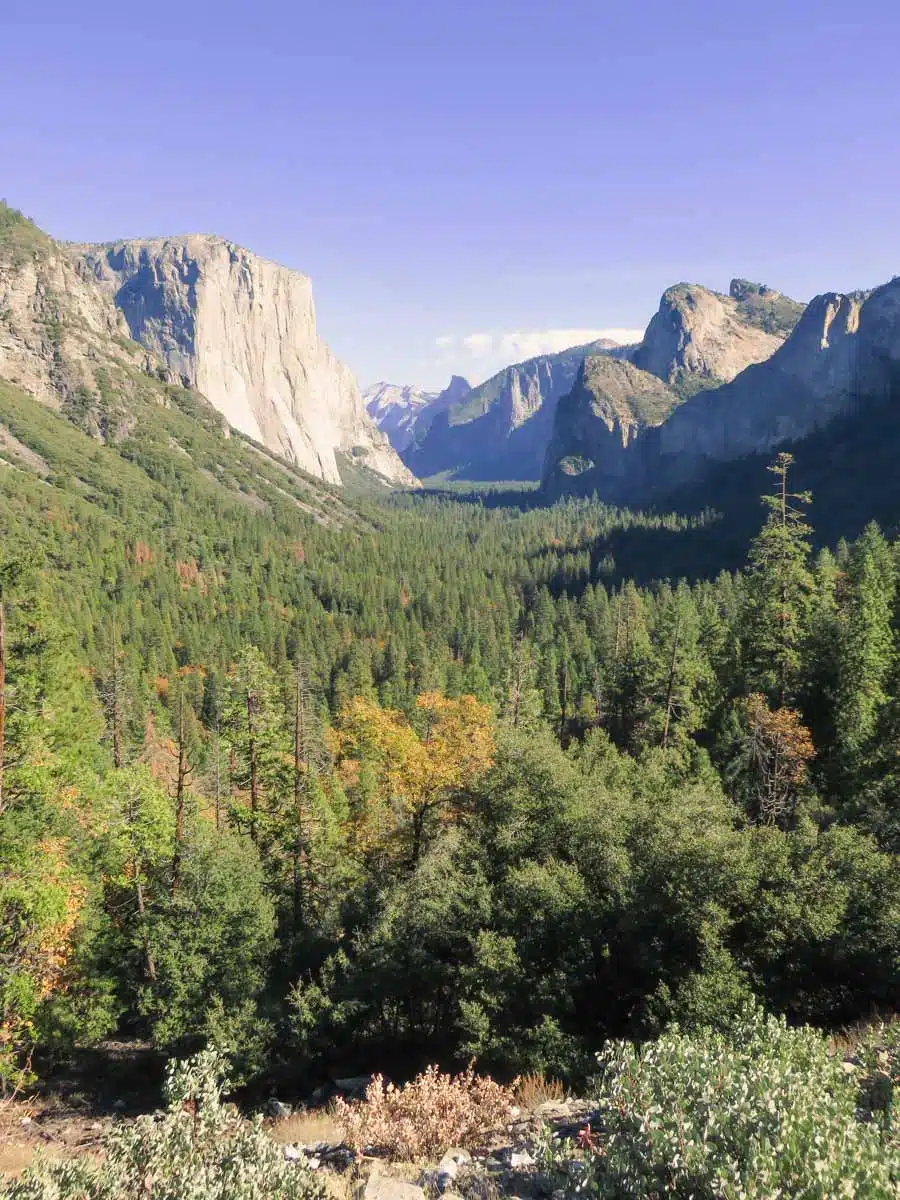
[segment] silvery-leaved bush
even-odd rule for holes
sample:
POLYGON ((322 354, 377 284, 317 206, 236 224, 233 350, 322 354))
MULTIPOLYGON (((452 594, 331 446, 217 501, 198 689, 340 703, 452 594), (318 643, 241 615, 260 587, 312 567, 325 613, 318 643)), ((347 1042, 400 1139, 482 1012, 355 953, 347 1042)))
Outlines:
POLYGON ((206 1050, 189 1060, 169 1065, 166 1087, 168 1109, 160 1118, 145 1116, 114 1129, 104 1141, 104 1159, 100 1162, 39 1163, 0 1192, 8 1200, 275 1200, 324 1200, 324 1186, 304 1165, 285 1162, 279 1149, 263 1130, 260 1118, 248 1121, 221 1099, 227 1088, 227 1061, 215 1050, 206 1050))
POLYGON ((695 1200, 769 1200, 777 1196, 816 1200, 851 1197, 869 1200, 895 1200, 900 1194, 900 1153, 890 1125, 891 1096, 882 1082, 876 1110, 861 1103, 860 1080, 844 1069, 841 1057, 832 1052, 826 1036, 810 1028, 789 1029, 783 1020, 750 1011, 725 1034, 711 1030, 688 1034, 674 1030, 639 1049, 626 1042, 611 1043, 600 1056, 604 1133, 591 1156, 591 1190, 603 1198, 691 1197, 695 1200))

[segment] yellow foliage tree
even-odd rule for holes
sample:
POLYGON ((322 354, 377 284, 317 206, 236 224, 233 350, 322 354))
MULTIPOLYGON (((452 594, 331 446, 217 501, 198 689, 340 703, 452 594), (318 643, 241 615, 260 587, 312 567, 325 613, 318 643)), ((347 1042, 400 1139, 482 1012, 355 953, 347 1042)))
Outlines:
POLYGON ((382 708, 364 697, 355 697, 343 708, 333 746, 343 784, 357 797, 354 815, 356 845, 364 852, 387 852, 391 844, 398 844, 412 867, 419 861, 429 823, 445 824, 456 820, 465 804, 465 793, 492 764, 495 746, 490 708, 468 695, 452 700, 432 692, 418 696, 414 724, 400 711, 382 708))
POLYGON ((0 878, 0 911, 4 915, 0 929, 0 1096, 9 1094, 31 1078, 27 1065, 34 1036, 33 1020, 40 1004, 69 985, 69 959, 74 931, 86 898, 86 887, 66 861, 64 842, 54 838, 37 843, 30 854, 0 878))

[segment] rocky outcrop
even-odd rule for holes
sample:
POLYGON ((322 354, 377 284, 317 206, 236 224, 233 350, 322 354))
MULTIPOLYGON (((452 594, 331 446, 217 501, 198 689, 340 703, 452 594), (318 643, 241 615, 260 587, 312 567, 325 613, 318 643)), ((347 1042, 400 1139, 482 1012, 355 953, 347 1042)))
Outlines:
POLYGON ((0 206, 0 221, 5 236, 0 240, 0 377, 16 385, 47 405, 63 409, 91 434, 101 438, 124 436, 129 430, 128 400, 150 392, 149 376, 166 378, 168 373, 163 363, 130 338, 127 323, 109 299, 95 286, 89 274, 68 256, 64 249, 13 210, 0 206))
POLYGON ((463 395, 458 401, 442 405, 440 398, 420 419, 418 438, 403 455, 406 462, 419 477, 447 473, 463 480, 539 480, 552 432, 556 405, 560 397, 568 392, 587 353, 616 352, 617 343, 605 340, 554 354, 539 356, 505 369, 463 395))
POLYGON ((342 455, 393 483, 410 484, 416 482, 368 416, 355 379, 317 334, 310 279, 215 236, 196 235, 180 238, 127 241, 101 246, 71 247, 71 258, 113 301, 126 320, 130 336, 162 359, 185 384, 201 392, 234 427, 312 474, 330 482, 340 483, 339 459, 342 455))
POLYGON ((650 321, 642 341, 631 356, 632 363, 686 394, 730 381, 750 365, 767 360, 779 347, 803 308, 771 289, 742 280, 733 280, 728 297, 698 285, 682 283, 670 288, 663 294, 658 311, 650 321))
POLYGON ((701 477, 708 462, 723 462, 754 453, 767 453, 785 442, 800 439, 871 400, 885 399, 896 382, 900 359, 900 279, 871 293, 827 294, 814 298, 788 341, 766 362, 749 368, 724 387, 696 396, 681 407, 653 437, 645 470, 634 475, 635 491, 644 493, 701 477))
POLYGON ((469 381, 459 375, 452 375, 448 386, 439 393, 427 392, 417 387, 379 383, 366 390, 363 395, 367 410, 378 428, 387 435, 394 449, 402 455, 411 450, 414 444, 422 440, 435 417, 463 400, 473 390, 469 381))
MULTIPOLYGON (((871 292, 819 295, 809 305, 790 336, 767 361, 749 366, 727 384, 695 395, 673 409, 663 422, 649 427, 628 444, 614 472, 607 462, 608 483, 597 473, 592 481, 601 496, 639 504, 685 484, 702 480, 712 467, 754 454, 768 454, 787 442, 796 442, 823 429, 838 418, 864 416, 868 408, 889 406, 900 393, 900 281, 899 277, 871 292)), ((583 490, 584 481, 577 478, 567 487, 555 460, 548 463, 544 484, 554 491, 583 490)), ((578 426, 556 452, 576 453, 578 436, 586 439, 582 457, 590 458, 590 430, 578 426)))
POLYGON ((648 430, 662 423, 679 403, 679 397, 659 379, 627 362, 608 357, 587 357, 580 369, 573 388, 557 405, 553 437, 548 448, 544 474, 544 490, 553 498, 566 493, 588 494, 596 490, 608 499, 615 499, 626 484, 630 455, 638 439, 648 430))

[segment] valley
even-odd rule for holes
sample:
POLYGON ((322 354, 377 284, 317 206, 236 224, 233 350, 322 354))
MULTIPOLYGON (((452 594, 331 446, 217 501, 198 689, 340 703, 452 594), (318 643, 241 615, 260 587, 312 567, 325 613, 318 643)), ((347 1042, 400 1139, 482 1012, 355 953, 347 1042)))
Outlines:
MULTIPOLYGON (((573 1191, 581 1171, 617 1196, 631 1160, 595 1157, 596 1141, 624 1118, 607 1088, 626 1084, 635 1113, 695 1087, 675 1066, 695 1053, 749 1075, 753 1056, 765 1062, 754 1105, 796 1060, 810 1089, 784 1112, 808 1107, 818 1079, 839 1108, 829 1146, 858 1139, 862 1175, 895 1170, 897 1137, 874 1138, 875 1079, 896 1047, 887 1026, 863 1030, 850 1073, 834 1058, 842 1030, 894 1012, 900 977, 898 770, 900 581, 895 285, 798 304, 765 287, 735 279, 726 295, 693 284, 668 288, 639 345, 596 342, 512 365, 474 388, 458 375, 442 393, 383 383, 364 391, 318 336, 309 280, 218 237, 198 236, 77 245, 58 243, 6 206, 0 220, 0 1106, 37 1094, 83 1055, 125 1045, 155 1064, 178 1061, 172 1114, 122 1137, 181 1138, 184 1114, 205 1110, 292 1195, 319 1196, 307 1170, 214 1100, 220 1068, 249 1107, 274 1091, 306 1104, 331 1095, 334 1080, 382 1072, 401 1085, 433 1063, 586 1097, 580 1141, 555 1159, 537 1120, 510 1146, 473 1140, 477 1162, 513 1187, 573 1191)), ((348 1163, 365 1157, 360 1113, 342 1117, 348 1163)), ((662 1171, 672 1154, 650 1137, 642 1152, 662 1171)), ((715 1101, 740 1125, 728 1088, 715 1101)))

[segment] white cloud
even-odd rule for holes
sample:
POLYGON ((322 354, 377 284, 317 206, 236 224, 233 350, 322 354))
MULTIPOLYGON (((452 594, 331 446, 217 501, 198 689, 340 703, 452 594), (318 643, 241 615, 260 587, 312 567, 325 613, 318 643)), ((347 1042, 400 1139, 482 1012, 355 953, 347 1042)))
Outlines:
POLYGON ((460 343, 471 356, 476 359, 484 358, 492 352, 494 345, 494 338, 491 334, 475 332, 460 339, 460 343))
POLYGON ((555 353, 568 348, 605 338, 624 344, 639 341, 643 335, 643 329, 608 328, 604 329, 570 329, 518 330, 496 333, 476 332, 457 337, 443 336, 435 339, 435 346, 440 352, 440 366, 465 376, 475 383, 480 382, 506 366, 544 354, 555 353))

